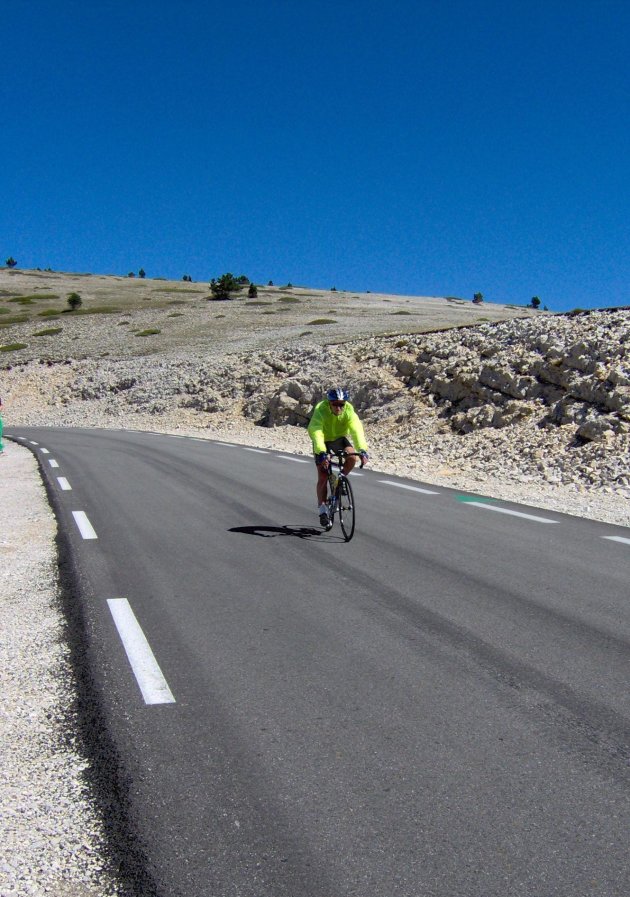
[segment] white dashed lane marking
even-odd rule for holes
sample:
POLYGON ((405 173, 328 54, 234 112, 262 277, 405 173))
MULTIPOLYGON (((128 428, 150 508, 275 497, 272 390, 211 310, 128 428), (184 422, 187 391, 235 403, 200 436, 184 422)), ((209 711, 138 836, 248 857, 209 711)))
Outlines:
POLYGON ((256 449, 256 448, 247 447, 243 447, 246 451, 263 454, 269 454, 269 451, 265 450, 256 449))
POLYGON ((312 463, 305 459, 296 457, 286 456, 277 456, 279 460, 283 460, 292 461, 298 463, 312 463))
POLYGON ((42 448, 41 451, 42 454, 46 455, 50 454, 49 450, 45 448, 42 448))
POLYGON ((58 468, 59 466, 58 462, 54 459, 50 459, 49 462, 51 468, 58 468))
POLYGON ((605 536, 604 539, 617 542, 624 544, 630 545, 630 538, 628 538, 617 536, 605 536))
POLYGON ((378 480, 378 482, 388 485, 424 494, 431 495, 437 495, 441 493, 435 491, 400 483, 394 481, 384 480, 378 480))
POLYGON ((72 514, 79 530, 83 538, 87 540, 90 539, 97 539, 98 537, 87 516, 84 511, 73 511, 72 514))
POLYGON ((129 661, 145 702, 148 705, 175 703, 175 699, 158 664, 156 659, 143 631, 127 599, 111 599, 107 602, 129 661))
POLYGON ((59 477, 57 478, 60 488, 64 491, 71 491, 71 486, 68 480, 64 477, 59 477))
POLYGON ((547 523, 557 523, 557 521, 550 519, 512 510, 483 502, 467 501, 462 503, 467 507, 474 507, 516 517, 522 518, 536 522, 547 523))

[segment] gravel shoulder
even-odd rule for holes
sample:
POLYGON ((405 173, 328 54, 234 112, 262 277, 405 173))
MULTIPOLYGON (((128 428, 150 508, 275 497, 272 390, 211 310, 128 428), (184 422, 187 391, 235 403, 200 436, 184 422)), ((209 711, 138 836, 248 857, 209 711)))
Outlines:
POLYGON ((108 869, 105 836, 85 776, 87 760, 74 733, 75 688, 57 582, 56 523, 32 452, 5 440, 5 451, 0 457, 0 500, 6 524, 0 542, 2 597, 0 601, 0 687, 3 695, 0 733, 2 748, 2 786, 0 790, 0 895, 54 895, 58 897, 105 897, 118 893, 108 869))

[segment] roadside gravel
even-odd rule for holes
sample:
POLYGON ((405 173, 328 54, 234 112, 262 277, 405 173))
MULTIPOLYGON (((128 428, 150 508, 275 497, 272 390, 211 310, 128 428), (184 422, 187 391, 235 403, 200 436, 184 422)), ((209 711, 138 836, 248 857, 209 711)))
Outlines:
POLYGON ((85 776, 87 761, 76 738, 74 713, 75 689, 58 590, 55 542, 56 524, 32 453, 5 439, 5 451, 0 457, 0 501, 4 522, 0 543, 2 565, 0 611, 0 688, 3 696, 0 718, 1 769, 0 804, 0 896, 51 895, 55 897, 106 897, 119 893, 107 868, 107 854, 103 830, 85 776))

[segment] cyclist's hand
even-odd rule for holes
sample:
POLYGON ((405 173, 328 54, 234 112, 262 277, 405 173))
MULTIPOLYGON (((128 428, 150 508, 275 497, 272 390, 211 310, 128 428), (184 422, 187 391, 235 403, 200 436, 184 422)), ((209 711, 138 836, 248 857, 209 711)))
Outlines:
POLYGON ((368 453, 366 451, 362 451, 358 454, 360 454, 361 462, 361 466, 364 467, 367 463, 369 459, 368 453))
POLYGON ((316 462, 317 466, 321 467, 322 471, 327 471, 329 468, 329 460, 327 452, 321 452, 317 455, 316 462))

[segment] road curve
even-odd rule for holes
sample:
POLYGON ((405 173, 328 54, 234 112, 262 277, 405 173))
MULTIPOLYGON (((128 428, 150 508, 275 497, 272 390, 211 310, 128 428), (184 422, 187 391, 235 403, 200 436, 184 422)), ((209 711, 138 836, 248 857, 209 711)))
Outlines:
POLYGON ((115 765, 116 786, 143 870, 136 891, 172 897, 508 897, 626 897, 630 890, 628 839, 630 828, 630 530, 386 476, 371 469, 356 477, 357 533, 350 544, 317 526, 312 465, 297 457, 204 440, 130 431, 13 428, 8 435, 36 453, 70 554, 89 663, 115 765))

